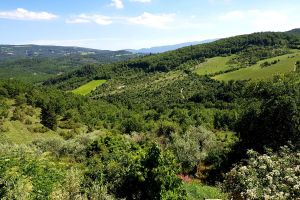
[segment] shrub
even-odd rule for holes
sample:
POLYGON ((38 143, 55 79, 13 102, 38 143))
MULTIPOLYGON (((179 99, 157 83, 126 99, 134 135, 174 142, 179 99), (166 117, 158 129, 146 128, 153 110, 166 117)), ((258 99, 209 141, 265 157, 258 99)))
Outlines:
POLYGON ((27 125, 32 125, 32 121, 29 119, 25 119, 24 123, 27 125))
POLYGON ((25 115, 22 108, 18 107, 16 107, 13 112, 13 115, 11 119, 17 121, 21 121, 22 123, 25 119, 25 115))
POLYGON ((260 155, 253 150, 248 151, 249 159, 245 165, 240 164, 232 169, 226 176, 224 183, 223 183, 225 191, 230 193, 233 199, 286 199, 288 200, 299 199, 300 195, 300 151, 298 150, 291 149, 285 146, 281 148, 278 153, 274 153, 270 152, 266 154, 260 155))
POLYGON ((203 127, 190 127, 187 132, 182 135, 178 134, 173 134, 172 139, 172 145, 171 147, 176 156, 178 160, 181 164, 183 168, 185 173, 189 173, 199 164, 205 160, 209 153, 214 147, 216 140, 214 133, 209 131, 203 127))
POLYGON ((87 180, 86 184, 91 185, 95 182, 103 182, 108 186, 108 190, 112 192, 117 198, 136 199, 171 199, 185 199, 186 194, 181 181, 176 175, 179 171, 173 155, 169 152, 162 151, 159 147, 152 143, 145 142, 139 145, 128 139, 122 136, 105 135, 100 137, 99 139, 90 144, 87 151, 88 158, 88 169, 85 180, 87 180))

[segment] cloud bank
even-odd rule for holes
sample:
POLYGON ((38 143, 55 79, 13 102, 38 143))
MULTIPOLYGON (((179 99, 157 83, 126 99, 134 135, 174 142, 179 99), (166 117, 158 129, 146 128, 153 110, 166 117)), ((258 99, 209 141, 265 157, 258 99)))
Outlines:
POLYGON ((29 11, 25 9, 21 8, 17 8, 16 10, 10 11, 6 11, 0 12, 0 18, 4 19, 19 20, 52 20, 58 18, 58 16, 51 13, 45 12, 37 12, 29 11))

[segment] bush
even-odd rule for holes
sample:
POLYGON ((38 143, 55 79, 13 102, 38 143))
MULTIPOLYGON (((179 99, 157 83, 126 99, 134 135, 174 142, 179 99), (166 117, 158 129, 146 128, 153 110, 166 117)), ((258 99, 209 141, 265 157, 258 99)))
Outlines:
POLYGON ((27 125, 32 125, 32 121, 29 119, 25 119, 24 123, 27 125))
POLYGON ((103 182, 108 186, 108 190, 112 192, 117 198, 136 199, 157 199, 174 200, 184 199, 187 197, 181 181, 176 175, 179 171, 174 158, 170 152, 164 152, 159 147, 152 143, 144 142, 140 144, 140 145, 122 136, 105 135, 101 137, 88 146, 88 163, 86 176, 87 184, 91 186, 95 182, 103 182))
POLYGON ((9 111, 9 107, 5 101, 0 99, 0 121, 2 121, 6 118, 8 117, 9 111))
POLYGON ((64 169, 66 167, 58 163, 54 163, 54 160, 50 158, 47 154, 42 154, 35 149, 28 146, 9 145, 0 145, 0 199, 43 199, 47 199, 51 192, 53 188, 54 184, 61 182, 64 176, 64 169))
POLYGON ((49 129, 43 126, 39 126, 41 127, 30 127, 26 128, 31 132, 38 133, 45 133, 49 131, 49 129))
POLYGON ((211 150, 215 147, 216 139, 214 134, 203 127, 191 127, 186 133, 182 135, 178 134, 173 134, 172 139, 172 144, 171 148, 177 157, 178 160, 181 164, 183 168, 185 173, 188 173, 194 170, 199 164, 205 160, 211 150))
POLYGON ((23 122, 25 119, 25 115, 22 108, 18 107, 16 107, 13 112, 13 115, 11 119, 15 121, 19 121, 23 122))
POLYGON ((249 159, 245 165, 240 164, 232 169, 226 176, 224 183, 224 190, 230 193, 233 199, 286 199, 288 200, 299 199, 300 195, 300 151, 298 150, 291 149, 285 146, 281 148, 278 153, 269 152, 268 154, 260 155, 252 150, 248 151, 249 159))

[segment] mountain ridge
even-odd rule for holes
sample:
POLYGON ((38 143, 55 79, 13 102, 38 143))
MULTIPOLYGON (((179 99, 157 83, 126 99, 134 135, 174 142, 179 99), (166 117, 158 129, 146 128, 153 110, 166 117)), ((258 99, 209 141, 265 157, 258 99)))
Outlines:
POLYGON ((183 43, 168 45, 160 46, 156 46, 148 48, 134 49, 127 49, 125 50, 129 51, 133 53, 148 54, 150 54, 163 53, 169 51, 175 50, 181 48, 193 45, 197 45, 212 42, 217 40, 219 39, 209 39, 207 40, 200 41, 188 42, 183 43))

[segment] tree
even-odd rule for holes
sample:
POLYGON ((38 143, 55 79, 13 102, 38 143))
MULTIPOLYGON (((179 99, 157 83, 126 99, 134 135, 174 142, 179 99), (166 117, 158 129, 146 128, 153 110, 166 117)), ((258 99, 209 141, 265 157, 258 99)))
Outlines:
POLYGON ((128 139, 123 136, 107 134, 102 136, 97 140, 88 146, 87 154, 88 158, 88 163, 86 177, 87 184, 91 184, 95 182, 103 182, 110 187, 107 189, 112 192, 117 198, 125 198, 129 200, 182 200, 186 198, 186 194, 181 181, 177 176, 180 168, 176 164, 175 158, 171 152, 164 151, 155 144, 151 142, 142 141, 138 144, 128 139))
POLYGON ((57 128, 57 124, 58 124, 57 120, 57 116, 55 112, 52 108, 48 106, 44 106, 43 108, 42 106, 41 113, 41 124, 42 124, 46 127, 52 130, 56 130, 57 128))
POLYGON ((254 151, 248 151, 249 158, 245 164, 240 164, 235 167, 229 172, 226 175, 223 185, 225 192, 229 193, 232 199, 247 199, 251 200, 264 199, 285 199, 289 200, 298 199, 300 195, 300 170, 299 172, 300 161, 299 150, 285 146, 286 147, 281 147, 278 153, 269 152, 266 154, 261 155, 254 151))
POLYGON ((216 142, 215 134, 202 127, 190 127, 187 132, 182 135, 178 134, 173 134, 172 139, 172 148, 174 152, 182 166, 185 172, 188 173, 195 169, 200 163, 204 161, 210 151, 213 149, 216 142))
POLYGON ((240 135, 241 142, 240 147, 245 150, 248 149, 253 149, 257 151, 262 152, 266 146, 267 147, 277 149, 281 146, 287 144, 290 140, 295 144, 299 142, 300 130, 300 112, 299 97, 294 97, 283 95, 284 96, 275 97, 266 102, 263 102, 261 106, 256 105, 249 107, 245 114, 242 117, 237 126, 237 130, 240 135))

